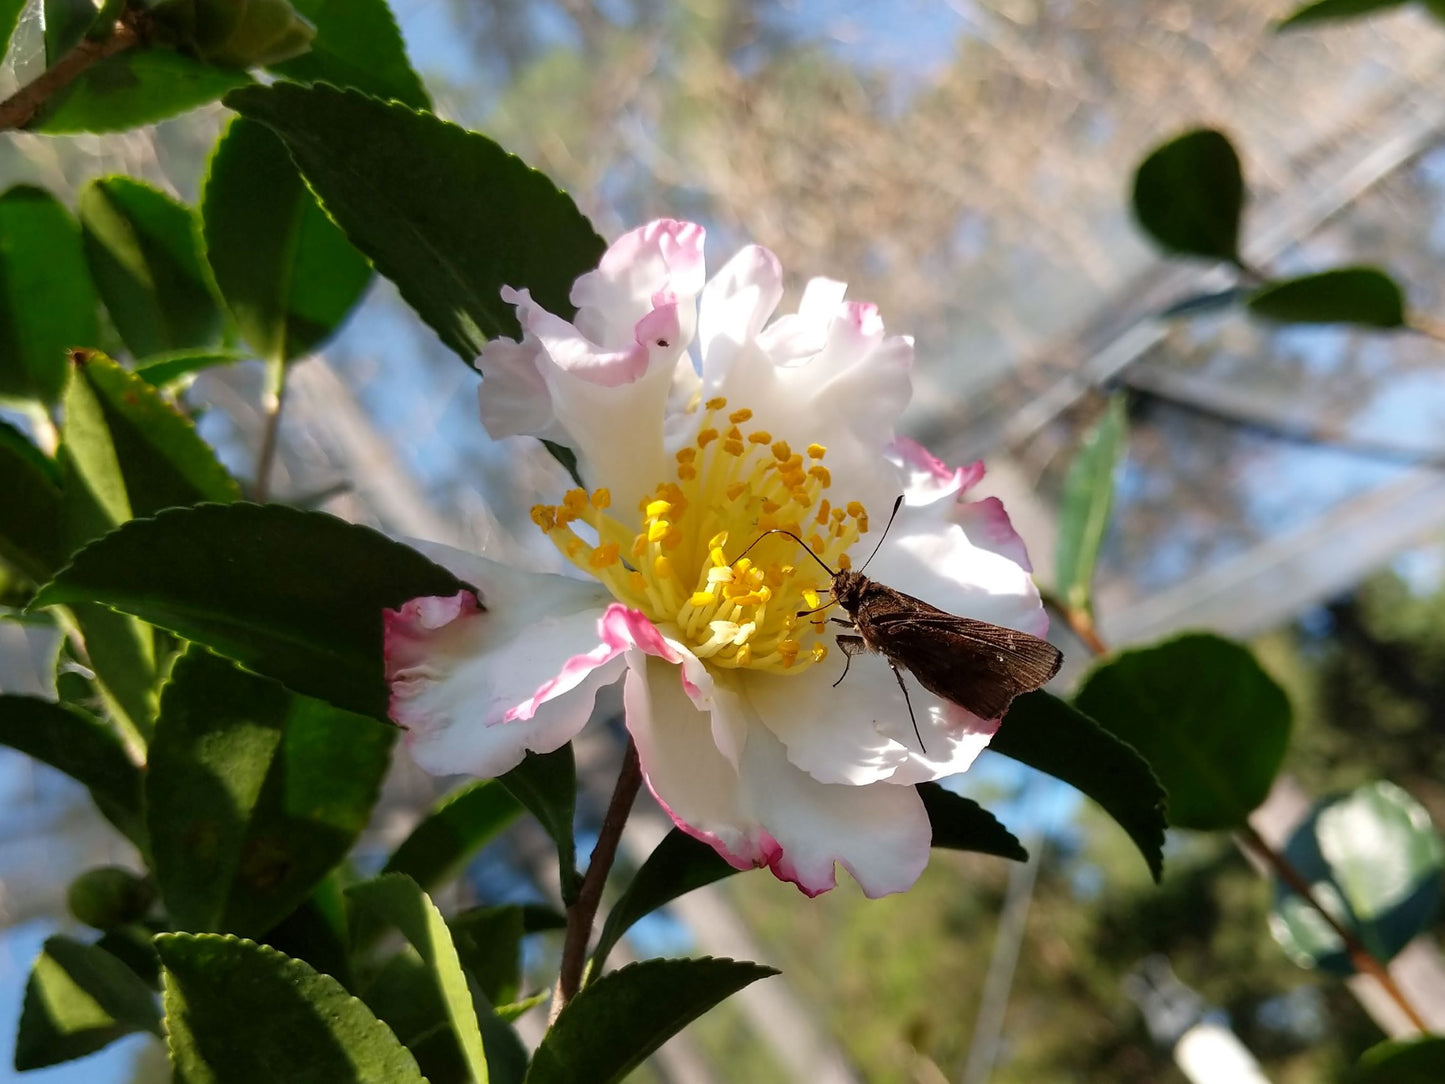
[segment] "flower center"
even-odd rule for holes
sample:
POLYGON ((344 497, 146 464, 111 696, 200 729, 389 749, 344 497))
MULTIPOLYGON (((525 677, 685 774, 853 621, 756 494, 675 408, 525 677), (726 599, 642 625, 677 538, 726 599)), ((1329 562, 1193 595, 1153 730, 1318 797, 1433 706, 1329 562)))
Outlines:
POLYGON ((676 452, 675 480, 662 480, 638 506, 636 520, 613 511, 607 489, 568 491, 559 505, 535 505, 530 516, 569 560, 604 583, 619 601, 641 613, 714 665, 795 672, 824 658, 828 650, 822 636, 827 620, 819 594, 830 582, 820 563, 799 552, 799 539, 828 567, 849 568, 847 550, 868 528, 868 513, 857 500, 836 508, 824 494, 832 486, 823 445, 811 444, 801 454, 763 429, 743 430, 753 413, 745 408, 726 413, 727 401, 720 397, 708 401, 694 442, 676 452))

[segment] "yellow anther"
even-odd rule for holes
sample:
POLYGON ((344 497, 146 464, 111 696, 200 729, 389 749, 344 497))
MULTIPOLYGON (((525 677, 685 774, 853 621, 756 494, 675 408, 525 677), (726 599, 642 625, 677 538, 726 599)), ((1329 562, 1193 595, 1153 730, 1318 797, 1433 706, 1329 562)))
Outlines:
POLYGON ((729 579, 732 575, 730 564, 723 550, 720 546, 713 546, 709 552, 709 558, 715 568, 709 570, 709 578, 711 578, 714 572, 720 569, 727 569, 729 579))
POLYGON ((750 558, 744 557, 734 563, 732 567, 736 575, 746 575, 753 565, 753 561, 750 558))
POLYGON ((819 460, 825 457, 826 451, 826 447, 817 443, 810 443, 806 450, 809 457, 815 460, 819 460))
POLYGON ((647 525, 646 538, 649 543, 656 543, 662 541, 670 531, 671 525, 667 520, 659 518, 653 520, 647 525))
POLYGON ((778 512, 782 506, 776 501, 769 499, 764 499, 761 506, 763 512, 770 515, 778 512))
POLYGON ((708 542, 709 550, 714 550, 719 548, 725 546, 728 540, 728 531, 721 531, 714 535, 708 542))
POLYGON ((665 500, 654 500, 649 502, 644 510, 645 517, 650 520, 664 515, 673 509, 671 503, 665 500))
POLYGON ((825 489, 831 485, 831 475, 828 469, 820 464, 816 464, 809 468, 807 473, 818 480, 825 489))
POLYGON ((802 593, 803 600, 806 606, 811 609, 817 609, 821 604, 821 600, 817 591, 811 588, 805 588, 802 593))
POLYGON ((640 594, 645 594, 647 589, 647 583, 644 577, 639 571, 633 570, 628 574, 628 581, 633 590, 640 594))
POLYGON ((727 405, 727 398, 719 396, 707 400, 705 404, 706 409, 710 411, 720 410, 727 405))
POLYGON ((691 464, 684 463, 677 466, 677 473, 679 478, 685 481, 691 481, 697 478, 697 468, 691 464))
POLYGON ((566 553, 569 558, 574 558, 586 547, 582 540, 574 536, 565 543, 565 549, 566 553))
POLYGON ((729 501, 736 501, 748 488, 747 483, 737 482, 727 485, 724 491, 726 496, 729 501))
POLYGON ((579 488, 569 490, 564 494, 562 506, 574 518, 579 516, 586 510, 589 498, 585 490, 579 488))
POLYGON ((720 433, 714 428, 703 428, 697 435, 696 442, 699 448, 704 448, 711 442, 718 439, 720 433))
POLYGON ((611 495, 609 489, 602 487, 594 491, 591 497, 591 502, 593 507, 598 510, 603 510, 609 508, 611 504, 611 495))
POLYGON ((551 506, 539 504, 532 507, 531 514, 532 521, 545 532, 554 529, 556 525, 556 516, 555 509, 551 506))
POLYGON ((837 564, 840 569, 847 569, 851 568, 851 559, 847 553, 840 553, 837 558, 837 564))
POLYGON ((824 549, 826 545, 825 540, 817 532, 813 532, 807 538, 807 545, 816 553, 821 553, 824 549))
POLYGON ((676 454, 676 458, 679 463, 692 463, 696 460, 697 449, 692 447, 685 447, 678 450, 676 454))
POLYGON ((729 438, 722 443, 721 447, 727 454, 740 457, 743 454, 744 446, 741 440, 733 439, 729 438))
POLYGON ((654 561, 653 567, 654 573, 657 578, 662 580, 671 579, 673 575, 672 563, 668 557, 664 555, 659 555, 654 561))
POLYGON ((736 426, 751 420, 753 413, 751 409, 746 408, 742 408, 729 414, 729 421, 736 426))
POLYGON ((609 542, 595 548, 589 558, 589 565, 594 569, 601 570, 619 562, 619 548, 617 542, 609 542))
POLYGON ((759 531, 764 533, 779 529, 779 523, 775 514, 768 513, 764 513, 759 515, 756 521, 756 525, 759 531))
POLYGON ((847 514, 844 508, 835 507, 831 513, 832 520, 836 523, 842 523, 847 514))
POLYGON ((828 649, 825 643, 817 643, 811 648, 812 657, 814 662, 821 662, 827 657, 828 649))
POLYGON ((671 550, 675 549, 680 545, 683 540, 684 536, 683 532, 675 527, 670 526, 662 542, 663 548, 671 550))
POLYGON ((765 582, 763 585, 757 587, 755 593, 759 602, 764 603, 770 602, 773 596, 772 585, 771 586, 765 582))
POLYGON ((741 430, 737 425, 733 425, 723 434, 726 439, 731 440, 736 440, 740 441, 744 438, 741 430))
POLYGON ((801 646, 797 640, 789 638, 780 640, 777 646, 778 655, 782 658, 784 667, 789 668, 795 663, 801 646))
POLYGON ((846 514, 854 518, 858 518, 866 514, 865 510, 861 502, 855 500, 849 502, 846 506, 846 514))
POLYGON ((744 643, 737 648, 734 658, 737 664, 742 667, 746 667, 750 665, 752 660, 752 651, 751 644, 744 643))
POLYGON ((705 608, 713 604, 716 600, 714 595, 709 592, 704 591, 700 591, 692 594, 689 599, 689 604, 696 608, 705 608))
POLYGON ((818 510, 815 519, 818 524, 823 524, 827 522, 831 511, 831 505, 827 498, 823 498, 820 502, 818 510))
POLYGON ((764 430, 758 430, 749 434, 747 439, 751 444, 762 445, 770 444, 772 440, 771 434, 764 430))
POLYGON ((857 522, 858 529, 860 534, 868 533, 869 529, 869 520, 866 513, 858 517, 857 522))
POLYGON ((786 440, 780 440, 772 445, 772 451, 776 459, 780 461, 786 461, 790 459, 793 454, 790 446, 786 440))

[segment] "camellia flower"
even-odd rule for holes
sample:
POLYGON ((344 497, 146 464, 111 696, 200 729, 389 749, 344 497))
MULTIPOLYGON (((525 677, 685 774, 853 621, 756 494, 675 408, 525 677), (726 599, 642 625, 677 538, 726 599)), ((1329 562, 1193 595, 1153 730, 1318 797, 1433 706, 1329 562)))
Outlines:
POLYGON ((997 499, 965 500, 983 468, 950 469, 893 429, 910 396, 911 339, 887 336, 874 305, 844 301, 844 284, 821 278, 808 282, 796 312, 774 317, 783 292, 780 264, 770 250, 748 246, 705 282, 702 227, 664 219, 623 235, 573 288, 574 322, 541 309, 524 290, 504 290, 525 330, 523 341, 493 340, 481 354, 483 422, 494 439, 527 434, 572 448, 583 487, 538 494, 534 530, 566 559, 567 574, 544 574, 456 553, 441 558, 481 593, 417 599, 386 615, 386 651, 393 712, 417 761, 429 771, 494 776, 571 740, 588 720, 598 690, 622 678, 626 719, 650 790, 680 828, 707 842, 738 869, 764 865, 811 896, 831 888, 840 862, 871 897, 909 887, 927 862, 932 830, 914 784, 966 770, 999 726, 912 685, 918 736, 898 684, 883 659, 860 657, 840 684, 845 659, 828 627, 827 572, 781 529, 797 535, 829 568, 846 568, 867 558, 899 494, 906 498, 869 569, 870 577, 954 613, 1042 635, 1047 625, 1022 545, 997 499))

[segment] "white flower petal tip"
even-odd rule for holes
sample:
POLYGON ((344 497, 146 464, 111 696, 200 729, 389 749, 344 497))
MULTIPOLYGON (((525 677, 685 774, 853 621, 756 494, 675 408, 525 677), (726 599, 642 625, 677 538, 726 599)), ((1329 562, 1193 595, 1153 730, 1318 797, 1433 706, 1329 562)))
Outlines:
POLYGON ((905 436, 897 436, 888 449, 888 457, 904 470, 906 502, 911 505, 922 505, 936 502, 950 496, 961 495, 982 480, 985 474, 985 464, 980 460, 968 465, 951 468, 943 461, 935 457, 921 444, 905 436))

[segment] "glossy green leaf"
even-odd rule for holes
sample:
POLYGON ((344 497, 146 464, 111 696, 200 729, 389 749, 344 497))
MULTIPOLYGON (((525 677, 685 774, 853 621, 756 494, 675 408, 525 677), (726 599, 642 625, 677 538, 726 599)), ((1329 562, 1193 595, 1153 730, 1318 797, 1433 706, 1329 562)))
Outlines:
POLYGON ((578 887, 574 826, 577 783, 573 750, 569 743, 548 754, 527 753, 521 764, 498 779, 538 820, 557 846, 562 899, 570 904, 578 887))
POLYGON ((383 677, 382 611, 420 596, 454 595, 464 587, 456 577, 413 550, 370 529, 322 513, 240 503, 168 510, 152 519, 136 520, 82 550, 38 595, 33 607, 93 601, 130 613, 202 644, 301 693, 385 720, 389 698, 383 677))
POLYGON ((1154 771, 1168 795, 1169 824, 1203 831, 1237 828, 1266 797, 1281 763, 1291 730, 1292 711, 1286 694, 1241 644, 1210 634, 1194 633, 1109 658, 1090 672, 1074 702, 1106 729, 1138 750, 1154 771))
POLYGON ((600 976, 607 957, 621 938, 637 921, 675 899, 695 889, 725 878, 739 871, 723 859, 713 847, 674 827, 647 858, 609 911, 592 958, 592 975, 600 976))
POLYGON ((31 972, 27 985, 15 1046, 14 1067, 23 1072, 89 1055, 125 1035, 140 1031, 161 1035, 160 1015, 154 994, 125 964, 100 947, 57 935, 48 939, 31 972))
POLYGON ((144 838, 141 817, 141 772, 126 752, 115 731, 104 722, 77 709, 35 697, 0 694, 0 742, 70 776, 87 787, 101 812, 129 838, 138 842, 144 838))
POLYGON ((1138 752, 1081 711, 1047 692, 1037 691, 1016 698, 988 747, 1071 785, 1100 805, 1129 835, 1144 858, 1156 882, 1162 876, 1166 794, 1148 764, 1138 752))
POLYGON ((1115 472, 1127 444, 1127 403, 1124 395, 1118 394, 1111 399, 1104 414, 1086 436, 1067 473, 1061 502, 1054 591, 1068 607, 1091 612, 1093 576, 1099 550, 1108 527, 1113 497, 1115 472))
POLYGON ((169 390, 185 382, 198 373, 216 366, 232 364, 251 356, 242 352, 222 350, 201 350, 197 351, 179 351, 152 356, 137 364, 134 369, 136 375, 158 389, 169 390))
POLYGON ((43 583, 60 566, 65 552, 61 543, 60 502, 57 464, 37 449, 23 433, 0 419, 0 477, 5 480, 5 497, 0 502, 0 557, 36 583, 43 583))
POLYGON ((252 81, 243 70, 214 66, 169 49, 135 47, 107 58, 87 68, 76 80, 50 98, 26 128, 46 134, 102 133, 120 131, 156 122, 216 100, 225 93, 252 81))
POLYGON ((170 351, 215 345, 222 328, 222 314, 212 292, 199 249, 199 225, 191 210, 150 186, 125 176, 95 179, 82 190, 77 206, 91 275, 116 328, 133 357, 142 358, 170 351))
POLYGON ((163 964, 167 1038, 172 1060, 188 1084, 256 1084, 261 1081, 344 1081, 348 1084, 425 1084, 412 1055, 363 1003, 355 999, 334 979, 265 946, 231 936, 168 934, 156 938, 156 947, 163 964))
POLYGON ((520 333, 512 307, 499 296, 503 285, 530 289, 536 304, 565 316, 573 311, 569 296, 573 279, 595 266, 606 246, 571 200, 547 179, 485 137, 398 104, 388 105, 353 91, 282 84, 243 89, 228 96, 225 104, 277 131, 330 214, 449 347, 471 363, 488 337, 520 333))
MULTIPOLYGON (((1286 844, 1284 855, 1310 884, 1315 897, 1347 928, 1353 929, 1372 956, 1386 963, 1416 936, 1428 929, 1440 907, 1445 866, 1445 846, 1422 805, 1393 783, 1378 781, 1320 801, 1286 844)), ((1292 960, 1303 967, 1319 967, 1342 976, 1355 970, 1340 939, 1314 910, 1278 881, 1270 930, 1292 960)))
POLYGON ((973 801, 951 792, 939 784, 930 782, 917 785, 932 828, 932 847, 975 852, 1020 861, 1027 861, 1028 855, 1017 839, 993 815, 973 801))
POLYGON ((425 962, 445 1006, 449 1022, 460 1045, 467 1065, 478 1084, 487 1084, 489 1073, 480 1029, 470 990, 448 927, 434 904, 414 881, 402 874, 384 874, 374 880, 353 886, 346 891, 354 903, 397 927, 425 962))
POLYGON ((630 965, 594 981, 566 1006, 538 1048, 526 1077, 527 1084, 612 1084, 622 1080, 670 1037, 727 997, 755 981, 778 973, 773 968, 721 958, 653 960, 630 965))
POLYGON ((1320 324, 1350 324, 1387 329, 1403 327, 1405 323, 1404 296, 1399 286, 1384 272, 1372 267, 1350 267, 1269 283, 1249 296, 1247 306, 1251 314, 1278 322, 1320 324))
POLYGON ((1316 0, 1299 8, 1277 25, 1277 29, 1283 30, 1322 21, 1351 18, 1401 6, 1409 0, 1316 0))
POLYGON ((266 126, 238 117, 227 129, 211 158, 202 204, 207 258, 228 306, 248 344, 264 359, 287 362, 303 355, 331 336, 360 298, 372 276, 369 264, 321 209, 292 162, 284 144, 266 126))
POLYGON ((387 768, 396 729, 289 691, 278 684, 242 670, 194 645, 176 662, 163 695, 145 777, 146 812, 155 876, 171 919, 180 929, 262 935, 296 908, 350 848, 368 819, 387 768))
POLYGON ((1238 241, 1245 191, 1239 158, 1226 135, 1211 129, 1198 129, 1184 134, 1154 150, 1139 166, 1134 179, 1132 206, 1138 222, 1162 248, 1171 252, 1239 262, 1238 241))
POLYGON ((82 40, 96 17, 96 7, 93 0, 42 0, 46 67, 52 66, 82 40))
POLYGON ((408 61, 399 28, 385 0, 290 0, 295 9, 317 29, 308 53, 270 68, 289 80, 305 83, 323 82, 334 86, 355 89, 383 100, 393 99, 422 110, 430 106, 429 96, 408 61))
POLYGON ((447 883, 460 873, 472 856, 513 822, 522 810, 522 806, 497 780, 481 780, 466 785, 444 796, 388 858, 382 872, 404 874, 428 890, 447 883))
POLYGON ((6 52, 20 13, 28 0, 0 0, 0 59, 4 58, 6 52))
POLYGON ((1414 1039, 1386 1041, 1371 1047, 1362 1055, 1358 1064, 1345 1078, 1347 1084, 1436 1084, 1445 1079, 1445 1037, 1433 1035, 1414 1039))
POLYGON ((57 402, 65 385, 68 348, 93 345, 98 333, 97 298, 86 266, 79 227, 61 204, 42 189, 21 184, 0 195, 0 400, 57 402))
POLYGON ((344 878, 350 873, 343 867, 331 871, 317 886, 310 896, 266 934, 264 943, 336 979, 351 990, 354 981, 351 965, 351 943, 348 931, 350 912, 344 894, 344 878))

